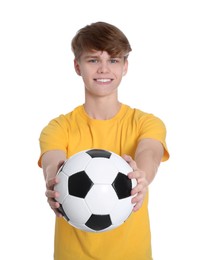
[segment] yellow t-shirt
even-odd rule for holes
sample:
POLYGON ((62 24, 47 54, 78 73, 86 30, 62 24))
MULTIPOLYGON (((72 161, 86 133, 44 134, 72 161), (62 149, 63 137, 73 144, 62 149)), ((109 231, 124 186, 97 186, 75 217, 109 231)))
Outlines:
MULTIPOLYGON (((112 151, 120 155, 127 154, 133 157, 139 140, 146 138, 152 138, 160 141, 164 147, 164 151, 163 161, 167 160, 169 156, 165 141, 166 135, 166 129, 162 121, 158 118, 151 114, 146 113, 123 104, 120 110, 112 119, 106 120, 99 120, 91 119, 86 113, 83 106, 79 106, 69 113, 61 116, 51 121, 41 132, 40 139, 41 155, 38 163, 41 168, 41 158, 44 153, 50 150, 64 150, 67 158, 78 152, 84 150, 94 148, 104 149, 112 151)), ((88 260, 92 259, 105 260, 152 260, 151 249, 151 243, 150 228, 148 212, 148 193, 140 210, 130 215, 126 222, 119 227, 113 230, 100 233, 92 233, 79 230, 73 227, 62 218, 56 218, 55 233, 55 241, 54 260, 88 260)))

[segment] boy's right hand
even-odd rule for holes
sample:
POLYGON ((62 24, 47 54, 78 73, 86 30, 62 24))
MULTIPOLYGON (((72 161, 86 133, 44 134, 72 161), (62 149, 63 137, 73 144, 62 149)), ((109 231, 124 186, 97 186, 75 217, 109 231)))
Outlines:
POLYGON ((48 179, 46 181, 46 190, 45 194, 47 198, 47 202, 48 202, 51 208, 55 213, 57 217, 62 217, 62 215, 58 210, 58 209, 60 206, 59 202, 56 201, 56 199, 59 195, 60 194, 56 191, 54 191, 54 187, 58 182, 58 178, 56 177, 48 179))
POLYGON ((54 186, 59 182, 59 180, 57 176, 57 173, 65 161, 66 159, 66 155, 64 151, 58 150, 53 150, 47 152, 43 154, 42 159, 42 165, 46 186, 46 190, 45 194, 47 198, 47 202, 48 202, 51 208, 55 213, 57 217, 61 217, 62 215, 59 211, 60 204, 56 200, 56 199, 59 195, 59 193, 58 192, 54 190, 54 186))

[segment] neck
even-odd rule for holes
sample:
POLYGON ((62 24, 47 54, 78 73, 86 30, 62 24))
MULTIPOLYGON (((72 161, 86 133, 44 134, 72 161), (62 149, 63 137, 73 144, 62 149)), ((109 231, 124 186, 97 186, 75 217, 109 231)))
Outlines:
POLYGON ((121 105, 121 103, 117 100, 105 100, 105 98, 100 99, 96 100, 93 99, 89 102, 87 99, 84 105, 84 108, 86 112, 91 118, 101 120, 107 120, 112 118, 119 112, 121 105))

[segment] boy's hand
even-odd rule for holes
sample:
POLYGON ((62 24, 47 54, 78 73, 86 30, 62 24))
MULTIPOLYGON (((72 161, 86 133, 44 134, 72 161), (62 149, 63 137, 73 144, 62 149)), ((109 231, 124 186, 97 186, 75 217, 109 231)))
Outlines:
POLYGON ((47 202, 48 202, 51 208, 55 213, 57 217, 62 217, 62 215, 58 210, 59 206, 60 206, 59 202, 56 201, 56 199, 59 195, 60 194, 56 191, 54 191, 54 185, 58 183, 58 178, 55 177, 47 180, 46 181, 46 190, 45 194, 47 198, 47 202))
POLYGON ((146 193, 148 189, 148 181, 147 181, 145 172, 141 170, 138 168, 136 162, 130 157, 132 156, 125 155, 121 156, 127 161, 132 168, 133 170, 133 172, 129 173, 128 176, 131 179, 136 179, 137 183, 137 185, 132 189, 131 194, 131 195, 135 197, 132 198, 132 203, 135 204, 133 208, 134 213, 135 212, 140 209, 144 200, 146 193))

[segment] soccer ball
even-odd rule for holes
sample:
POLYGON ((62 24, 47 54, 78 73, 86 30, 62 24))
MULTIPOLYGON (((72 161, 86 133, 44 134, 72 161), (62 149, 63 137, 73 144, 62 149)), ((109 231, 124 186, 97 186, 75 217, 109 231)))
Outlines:
POLYGON ((60 204, 59 210, 65 219, 70 224, 78 229, 90 232, 101 232, 113 229, 124 223, 130 215, 134 206, 131 202, 131 189, 136 186, 137 183, 135 179, 130 180, 127 176, 129 172, 133 171, 127 162, 120 156, 110 151, 99 149, 91 149, 89 150, 81 151, 67 159, 57 173, 59 179, 59 183, 55 185, 55 190, 59 192, 60 196, 56 199, 60 204))

